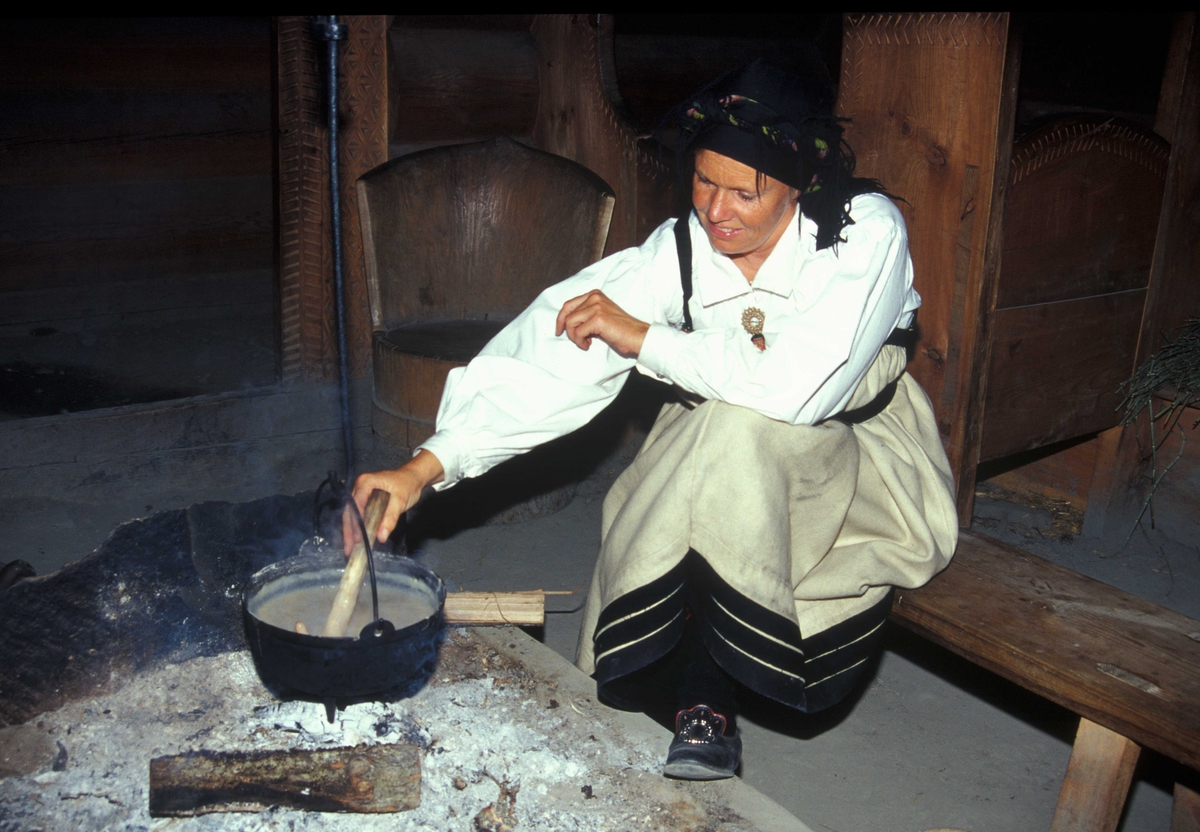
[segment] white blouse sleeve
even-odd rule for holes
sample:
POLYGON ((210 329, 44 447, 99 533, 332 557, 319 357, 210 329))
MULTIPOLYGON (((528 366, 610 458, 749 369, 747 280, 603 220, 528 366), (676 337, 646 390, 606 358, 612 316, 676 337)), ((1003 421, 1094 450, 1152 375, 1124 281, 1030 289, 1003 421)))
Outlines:
POLYGON ((772 418, 794 424, 813 424, 841 411, 894 328, 910 319, 920 299, 912 288, 912 271, 903 219, 886 197, 856 199, 852 212, 855 222, 843 229, 844 242, 804 259, 796 276, 792 302, 767 315, 765 327, 766 351, 758 351, 740 326, 699 326, 690 334, 664 325, 651 325, 638 362, 659 375, 700 396, 751 408, 772 418))
POLYGON ((650 323, 666 322, 670 303, 680 306, 677 264, 664 274, 659 262, 675 255, 670 222, 655 231, 642 247, 620 251, 549 288, 503 330, 465 367, 449 372, 437 416, 436 433, 420 447, 435 454, 446 472, 442 487, 482 474, 497 464, 585 425, 616 397, 636 361, 621 356, 597 338, 586 352, 555 332, 557 314, 566 301, 597 288, 633 317, 650 323))

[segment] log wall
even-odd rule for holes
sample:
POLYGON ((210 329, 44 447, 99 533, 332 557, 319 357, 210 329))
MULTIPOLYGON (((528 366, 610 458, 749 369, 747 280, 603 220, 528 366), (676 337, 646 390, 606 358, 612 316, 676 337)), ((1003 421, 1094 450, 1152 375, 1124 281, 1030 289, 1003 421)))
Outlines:
MULTIPOLYGON (((266 18, 211 20, 161 19, 27 21, 6 27, 0 38, 0 106, 4 152, 0 159, 0 292, 36 292, 68 287, 87 289, 128 281, 157 280, 153 291, 169 294, 194 276, 272 269, 273 259, 270 23, 266 18)), ((182 305, 205 302, 183 291, 176 301, 182 305)))

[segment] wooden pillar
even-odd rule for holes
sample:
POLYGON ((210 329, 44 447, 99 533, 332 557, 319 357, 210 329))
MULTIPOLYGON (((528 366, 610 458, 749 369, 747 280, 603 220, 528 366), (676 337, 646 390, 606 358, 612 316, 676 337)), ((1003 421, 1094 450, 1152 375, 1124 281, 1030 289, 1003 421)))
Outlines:
POLYGON ((1140 750, 1139 746, 1126 738, 1086 719, 1081 719, 1078 732, 1051 825, 1051 832, 1116 832, 1140 750))
POLYGON ((380 15, 351 15, 343 18, 348 27, 348 37, 342 45, 340 71, 342 82, 341 95, 340 176, 343 223, 344 271, 348 325, 347 341, 351 376, 357 378, 370 373, 371 349, 371 330, 367 281, 356 184, 359 177, 388 160, 389 93, 388 89, 387 42, 388 17, 380 15))
MULTIPOLYGON (((1149 287, 1142 321, 1135 367, 1139 366, 1164 345, 1169 332, 1200 313, 1200 241, 1194 218, 1200 213, 1200 33, 1195 12, 1184 12, 1176 18, 1154 130, 1172 143, 1149 287)), ((1114 543, 1122 541, 1134 524, 1148 488, 1148 423, 1144 417, 1139 425, 1103 433, 1085 517, 1084 534, 1114 543)))
MULTIPOLYGON (((336 378, 338 363, 328 180, 328 144, 324 68, 326 46, 314 37, 309 16, 290 16, 277 19, 279 282, 283 380, 327 381, 336 378)), ((369 370, 370 334, 365 271, 354 187, 358 176, 387 159, 387 115, 386 16, 350 16, 343 18, 349 33, 340 50, 340 168, 349 356, 352 377, 362 376, 369 370)))
POLYGON ((857 154, 859 174, 876 178, 905 201, 898 205, 906 220, 918 289, 924 301, 918 319, 919 341, 909 369, 931 397, 956 480, 960 522, 970 524, 990 342, 990 317, 998 278, 1002 212, 1011 150, 1020 46, 1009 34, 1008 14, 849 14, 845 20, 838 113, 853 120, 845 135, 857 154))

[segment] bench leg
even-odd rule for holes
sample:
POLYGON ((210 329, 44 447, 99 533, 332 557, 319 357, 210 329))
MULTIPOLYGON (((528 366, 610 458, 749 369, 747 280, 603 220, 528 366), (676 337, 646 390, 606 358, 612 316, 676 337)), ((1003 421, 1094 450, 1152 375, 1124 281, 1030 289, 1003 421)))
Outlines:
POLYGON ((1174 791, 1174 802, 1172 818, 1171 832, 1200 832, 1200 794, 1177 782, 1174 791))
POLYGON ((1116 832, 1140 750, 1137 744, 1116 733, 1085 719, 1081 721, 1051 825, 1051 832, 1116 832))

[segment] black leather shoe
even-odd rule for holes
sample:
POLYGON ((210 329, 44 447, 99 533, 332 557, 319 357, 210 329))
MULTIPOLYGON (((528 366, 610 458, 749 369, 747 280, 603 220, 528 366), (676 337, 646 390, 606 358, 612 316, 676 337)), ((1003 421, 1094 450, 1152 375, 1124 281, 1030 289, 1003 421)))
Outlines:
POLYGON ((690 780, 713 780, 733 777, 740 763, 742 747, 740 736, 726 736, 727 720, 723 715, 713 712, 707 705, 699 705, 693 708, 680 711, 676 717, 676 734, 670 746, 663 774, 668 777, 690 780))

